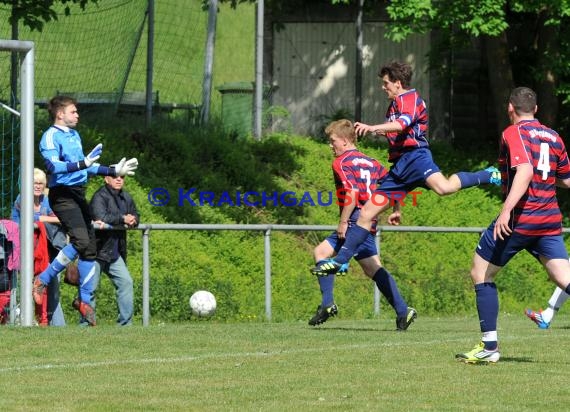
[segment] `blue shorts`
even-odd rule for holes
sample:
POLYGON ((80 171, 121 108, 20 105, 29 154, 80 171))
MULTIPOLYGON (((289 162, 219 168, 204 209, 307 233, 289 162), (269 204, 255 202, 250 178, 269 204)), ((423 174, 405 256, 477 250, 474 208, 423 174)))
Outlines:
POLYGON ((500 267, 504 267, 510 259, 522 250, 526 250, 537 258, 540 256, 550 259, 568 259, 568 254, 566 250, 562 235, 538 236, 532 236, 524 235, 514 232, 508 237, 503 240, 499 239, 493 240, 493 233, 495 222, 494 220, 482 235, 476 249, 476 253, 488 262, 500 267))
MULTIPOLYGON (((357 249, 353 257, 358 261, 372 256, 378 255, 375 239, 374 235, 369 234, 366 239, 357 249)), ((344 242, 344 240, 339 239, 337 233, 333 232, 332 234, 325 239, 337 253, 341 248, 344 242)))
POLYGON ((425 181, 429 176, 435 173, 440 172, 440 168, 434 163, 431 151, 427 148, 421 148, 412 150, 403 154, 391 167, 387 176, 381 181, 377 187, 376 192, 385 193, 389 198, 391 194, 403 196, 420 186, 426 188, 425 181))

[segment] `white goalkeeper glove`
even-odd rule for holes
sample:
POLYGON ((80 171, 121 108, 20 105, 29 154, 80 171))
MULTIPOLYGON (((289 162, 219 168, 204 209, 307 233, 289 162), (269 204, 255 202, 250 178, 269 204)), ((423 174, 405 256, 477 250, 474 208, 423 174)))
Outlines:
POLYGON ((103 145, 104 144, 100 143, 98 145, 94 147, 90 153, 85 157, 83 161, 85 165, 86 168, 88 168, 99 159, 102 153, 103 145))
POLYGON ((135 174, 134 170, 136 170, 138 166, 138 161, 135 157, 128 160, 126 158, 122 158, 115 167, 115 176, 125 176, 127 175, 132 176, 135 174))

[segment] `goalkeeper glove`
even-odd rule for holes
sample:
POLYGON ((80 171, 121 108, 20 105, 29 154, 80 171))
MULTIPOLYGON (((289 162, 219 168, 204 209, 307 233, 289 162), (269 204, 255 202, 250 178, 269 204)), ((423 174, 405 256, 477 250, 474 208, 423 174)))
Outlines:
POLYGON ((134 170, 136 170, 138 166, 138 161, 135 157, 128 160, 126 158, 122 158, 115 167, 115 176, 123 176, 127 175, 131 176, 135 174, 134 170))
POLYGON ((91 152, 85 157, 83 161, 85 165, 86 168, 88 168, 99 159, 102 153, 103 145, 104 144, 100 143, 94 148, 93 148, 91 152))

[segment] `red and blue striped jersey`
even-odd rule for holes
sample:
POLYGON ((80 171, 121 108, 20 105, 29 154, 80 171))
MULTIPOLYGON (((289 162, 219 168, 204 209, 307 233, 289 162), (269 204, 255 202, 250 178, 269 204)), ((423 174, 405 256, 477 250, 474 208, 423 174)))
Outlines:
POLYGON ((427 139, 428 117, 427 107, 425 102, 414 88, 398 96, 391 103, 386 114, 386 122, 397 121, 404 129, 400 132, 391 132, 386 134, 389 146, 389 161, 394 162, 405 152, 415 149, 430 146, 427 139))
POLYGON ((522 121, 505 129, 502 136, 499 158, 499 166, 502 176, 502 189, 505 197, 510 191, 516 170, 516 166, 529 163, 534 167, 534 174, 526 192, 513 210, 511 217, 511 228, 518 233, 531 236, 558 235, 562 232, 562 217, 556 197, 556 178, 565 179, 570 178, 570 165, 564 143, 558 133, 541 124, 537 119, 522 121))
POLYGON ((384 179, 388 172, 377 160, 366 155, 355 149, 347 151, 340 156, 336 157, 332 164, 338 204, 341 212, 346 200, 346 192, 354 190, 358 190, 358 203, 351 216, 350 221, 356 221, 362 207, 375 191, 378 181, 384 179))

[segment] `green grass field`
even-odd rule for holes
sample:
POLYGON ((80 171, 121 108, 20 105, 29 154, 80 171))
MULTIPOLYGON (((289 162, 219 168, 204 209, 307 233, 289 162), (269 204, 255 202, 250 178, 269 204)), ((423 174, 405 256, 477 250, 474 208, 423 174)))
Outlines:
POLYGON ((486 366, 465 365, 454 360, 454 353, 471 349, 479 337, 477 317, 459 318, 420 318, 407 332, 396 332, 391 314, 385 313, 378 320, 352 321, 334 319, 317 328, 311 328, 304 323, 218 323, 214 320, 119 329, 111 326, 91 328, 3 328, 0 374, 0 410, 85 411, 134 410, 239 411, 409 411, 426 410, 517 411, 556 410, 568 410, 567 366, 567 343, 570 336, 570 317, 560 313, 550 330, 540 331, 522 315, 501 315, 499 327, 502 357, 498 364, 486 366))

